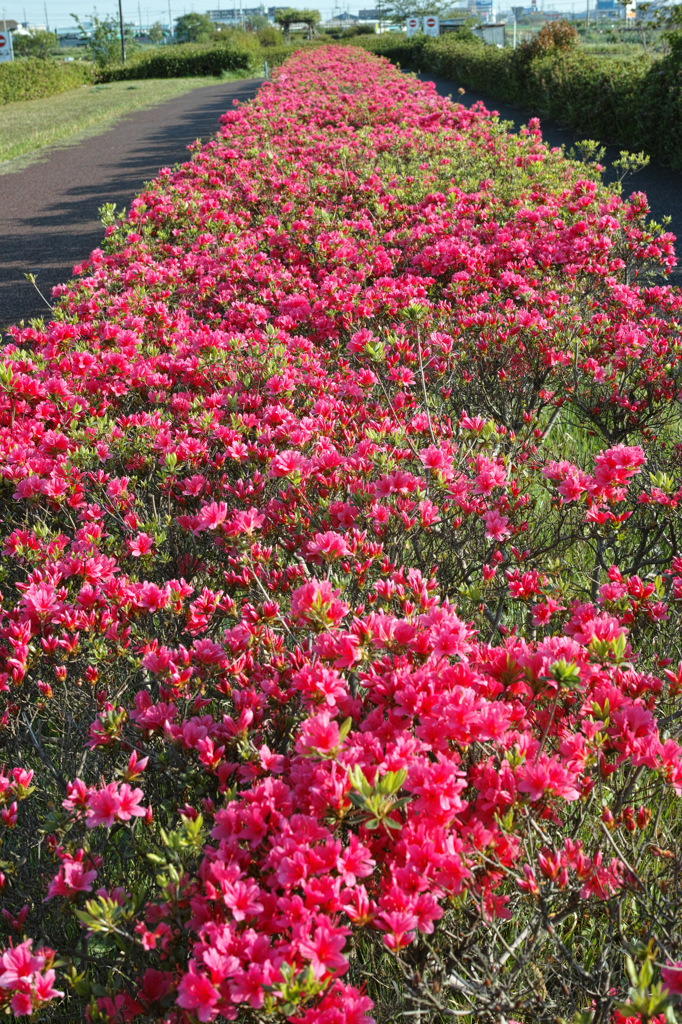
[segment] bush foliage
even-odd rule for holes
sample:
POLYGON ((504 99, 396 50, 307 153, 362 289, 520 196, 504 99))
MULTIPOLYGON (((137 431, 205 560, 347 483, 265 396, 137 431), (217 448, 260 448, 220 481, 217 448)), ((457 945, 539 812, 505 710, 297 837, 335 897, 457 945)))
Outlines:
MULTIPOLYGON (((210 76, 220 77, 224 73, 257 77, 263 74, 264 60, 272 68, 278 67, 302 46, 281 45, 281 33, 273 30, 266 34, 268 42, 262 43, 256 33, 228 32, 210 44, 180 44, 134 53, 125 65, 118 63, 120 43, 114 38, 107 55, 96 67, 84 61, 67 63, 31 58, 0 65, 0 103, 40 98, 87 84, 141 79, 210 76)), ((302 44, 307 48, 323 44, 314 42, 302 44)))
POLYGON ((60 289, 52 322, 14 328, 0 367, 0 729, 6 766, 0 771, 0 1010, 46 1022, 369 1024, 410 1017, 475 1024, 661 1024, 674 1021, 682 982, 682 775, 681 714, 682 295, 665 282, 674 261, 673 238, 649 223, 643 194, 626 199, 542 143, 537 121, 510 137, 485 110, 457 107, 383 61, 350 48, 328 48, 292 57, 256 97, 225 115, 220 135, 143 190, 124 217, 107 216, 106 240, 60 289))
MULTIPOLYGON (((98 72, 98 80, 102 82, 151 78, 171 78, 175 77, 220 75, 225 72, 238 74, 259 76, 263 74, 264 60, 272 68, 278 67, 302 46, 299 42, 298 46, 280 45, 261 44, 256 33, 250 34, 235 31, 233 41, 227 44, 222 41, 210 44, 183 44, 160 48, 152 52, 143 53, 122 65, 114 65, 98 72)), ((304 48, 314 47, 323 43, 305 42, 304 48)))
POLYGON ((94 72, 92 66, 83 62, 64 63, 49 59, 29 58, 0 64, 0 104, 23 100, 43 98, 93 82, 94 72))
POLYGON ((26 34, 14 34, 13 41, 14 57, 35 57, 45 59, 50 57, 54 51, 59 49, 59 39, 56 33, 40 29, 32 29, 26 34))
POLYGON ((161 48, 150 53, 143 53, 124 64, 106 67, 99 72, 98 81, 105 82, 152 78, 156 79, 181 77, 218 76, 225 72, 240 73, 256 73, 262 71, 262 62, 253 49, 215 44, 179 44, 161 48))

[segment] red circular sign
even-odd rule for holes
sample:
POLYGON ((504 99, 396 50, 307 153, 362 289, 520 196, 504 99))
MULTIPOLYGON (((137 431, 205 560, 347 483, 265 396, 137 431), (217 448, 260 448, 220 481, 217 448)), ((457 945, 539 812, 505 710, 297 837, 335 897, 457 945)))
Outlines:
POLYGON ((435 18, 427 18, 427 26, 431 27, 435 26, 436 23, 435 18))
POLYGON ((0 35, 0 49, 4 48, 7 42, 7 37, 1 34, 0 35))

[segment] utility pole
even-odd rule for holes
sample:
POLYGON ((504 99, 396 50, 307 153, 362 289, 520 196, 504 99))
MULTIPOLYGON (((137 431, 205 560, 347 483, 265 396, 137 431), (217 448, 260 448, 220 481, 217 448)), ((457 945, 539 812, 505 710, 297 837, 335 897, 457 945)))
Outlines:
POLYGON ((46 2, 44 2, 44 11, 45 15, 46 29, 48 32, 50 31, 47 10, 46 2))
POLYGON ((514 17, 513 36, 513 49, 516 49, 517 43, 517 24, 518 18, 523 16, 524 12, 524 7, 520 6, 515 6, 511 8, 514 17))
POLYGON ((590 23, 590 13, 589 0, 586 0, 586 31, 589 27, 590 23))
POLYGON ((122 62, 125 63, 126 61, 125 36, 125 32, 123 19, 122 0, 119 0, 119 19, 120 27, 121 49, 121 54, 122 62))
POLYGON ((139 35, 142 36, 142 24, 141 9, 140 0, 138 0, 138 25, 139 35))
POLYGON ((169 27, 171 40, 173 40, 174 36, 172 17, 171 8, 171 0, 168 0, 169 27))

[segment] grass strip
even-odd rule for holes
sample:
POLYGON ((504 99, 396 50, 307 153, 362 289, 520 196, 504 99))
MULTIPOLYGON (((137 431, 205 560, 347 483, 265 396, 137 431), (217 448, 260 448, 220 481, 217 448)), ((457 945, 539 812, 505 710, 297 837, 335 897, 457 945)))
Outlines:
POLYGON ((218 84, 222 80, 214 77, 187 77, 178 79, 146 80, 142 82, 118 82, 88 86, 48 98, 11 103, 0 107, 0 174, 16 171, 36 157, 45 147, 58 143, 73 144, 91 135, 102 133, 127 114, 158 105, 197 88, 218 84), (30 160, 18 160, 29 155, 30 160))

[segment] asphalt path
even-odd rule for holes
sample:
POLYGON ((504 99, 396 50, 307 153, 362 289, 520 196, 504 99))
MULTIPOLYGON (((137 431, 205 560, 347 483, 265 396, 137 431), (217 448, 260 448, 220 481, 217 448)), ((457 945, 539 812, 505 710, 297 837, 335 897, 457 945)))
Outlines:
POLYGON ((217 131, 220 116, 232 107, 234 99, 243 101, 254 97, 261 80, 239 80, 200 88, 162 104, 127 116, 104 133, 72 146, 48 149, 42 159, 19 171, 0 175, 0 329, 39 316, 49 316, 48 306, 24 274, 35 273, 37 285, 49 301, 52 287, 71 279, 73 267, 101 243, 104 231, 97 211, 107 202, 126 208, 143 185, 157 176, 158 170, 188 159, 187 147, 199 137, 205 141, 217 131))
MULTIPOLYGON (((245 80, 201 88, 156 107, 130 114, 105 133, 68 147, 49 149, 39 161, 0 178, 0 330, 22 320, 49 315, 48 305, 24 275, 34 273, 38 287, 49 301, 52 287, 71 278, 73 267, 101 243, 103 232, 98 211, 107 202, 125 208, 144 183, 154 178, 161 167, 171 166, 188 158, 187 147, 199 136, 205 141, 217 130, 219 117, 237 100, 243 101, 255 96, 260 80, 245 80)), ((672 218, 670 230, 682 239, 682 174, 653 164, 627 181, 624 193, 646 191, 654 218, 659 221, 668 213, 672 218)), ((434 81, 439 93, 469 106, 479 100, 517 128, 526 123, 533 112, 518 110, 472 90, 460 95, 455 83, 423 74, 420 78, 434 81)), ((554 123, 542 121, 543 136, 550 145, 570 148, 581 136, 554 123)), ((607 148, 607 166, 619 155, 618 148, 607 148)), ((674 275, 673 281, 682 283, 682 276, 674 275)))

